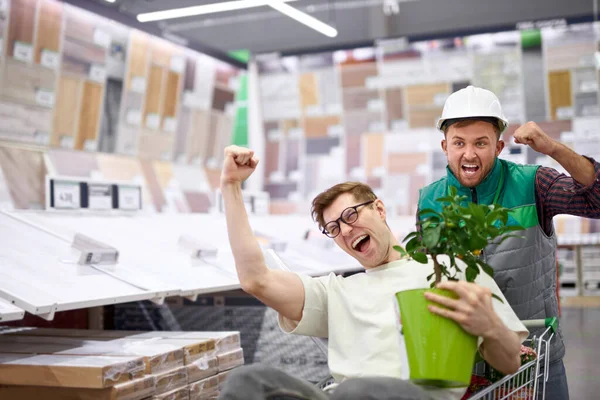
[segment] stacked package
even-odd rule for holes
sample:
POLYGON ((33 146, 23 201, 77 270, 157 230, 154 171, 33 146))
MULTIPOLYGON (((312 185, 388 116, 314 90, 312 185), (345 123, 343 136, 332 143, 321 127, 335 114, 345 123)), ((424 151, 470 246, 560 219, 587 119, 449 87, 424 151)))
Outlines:
POLYGON ((19 328, 0 332, 0 398, 4 400, 32 400, 41 398, 48 400, 200 400, 216 399, 230 370, 245 363, 238 332, 151 332, 19 328))

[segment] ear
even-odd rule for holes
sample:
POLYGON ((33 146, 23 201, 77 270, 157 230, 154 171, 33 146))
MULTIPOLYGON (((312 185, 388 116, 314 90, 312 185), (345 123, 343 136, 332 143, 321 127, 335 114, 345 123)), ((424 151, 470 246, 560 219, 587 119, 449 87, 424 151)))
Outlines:
POLYGON ((443 139, 441 142, 441 147, 444 153, 447 155, 447 143, 446 139, 443 139))
POLYGON ((501 153, 505 146, 505 142, 502 140, 498 140, 497 144, 496 145, 496 156, 500 156, 498 155, 501 153))
POLYGON ((384 204, 382 200, 381 199, 377 199, 374 203, 375 209, 380 217, 381 219, 385 221, 386 217, 386 209, 384 204))

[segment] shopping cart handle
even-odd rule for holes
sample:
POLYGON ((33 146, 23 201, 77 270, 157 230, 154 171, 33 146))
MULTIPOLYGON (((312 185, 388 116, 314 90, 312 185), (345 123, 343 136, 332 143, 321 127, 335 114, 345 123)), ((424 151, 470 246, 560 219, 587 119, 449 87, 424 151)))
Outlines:
POLYGON ((525 327, 529 329, 534 328, 532 329, 539 328, 550 327, 554 333, 557 331, 558 325, 558 319, 555 317, 550 317, 550 318, 530 320, 523 320, 522 322, 525 326, 525 327))

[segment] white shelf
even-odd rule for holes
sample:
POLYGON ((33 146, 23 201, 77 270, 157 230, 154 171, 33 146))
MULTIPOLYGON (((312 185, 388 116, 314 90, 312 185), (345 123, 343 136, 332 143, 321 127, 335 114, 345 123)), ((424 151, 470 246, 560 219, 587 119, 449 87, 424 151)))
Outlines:
POLYGON ((0 249, 0 297, 10 302, 21 309, 49 320, 53 319, 54 312, 133 301, 156 299, 165 294, 143 289, 122 281, 96 268, 77 264, 70 243, 61 238, 22 222, 7 213, 0 212, 0 235, 2 242, 0 249))
POLYGON ((24 310, 21 309, 13 305, 12 303, 2 299, 0 299, 0 323, 11 321, 20 320, 24 317, 24 310))

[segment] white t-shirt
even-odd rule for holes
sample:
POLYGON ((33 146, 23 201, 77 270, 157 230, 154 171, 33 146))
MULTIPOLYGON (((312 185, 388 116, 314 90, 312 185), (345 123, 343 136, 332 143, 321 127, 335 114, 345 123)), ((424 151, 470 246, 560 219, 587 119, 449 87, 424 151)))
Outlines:
MULTIPOLYGON (((332 274, 324 277, 314 278, 301 276, 305 291, 305 302, 301 321, 295 321, 279 316, 279 325, 284 332, 296 334, 328 338, 328 362, 331 374, 338 383, 347 378, 371 376, 382 376, 409 379, 409 373, 403 336, 399 334, 394 294, 399 291, 415 289, 430 288, 426 277, 433 272, 433 263, 421 264, 413 260, 403 259, 346 278, 332 274)), ((506 326, 519 334, 523 341, 529 333, 511 308, 493 279, 481 271, 475 283, 488 288, 505 301, 492 300, 494 309, 506 326)), ((467 388, 453 389, 443 389, 427 388, 437 398, 444 399, 453 398, 460 399, 467 388)), ((447 257, 438 257, 439 261, 449 264, 447 257)), ((457 260, 459 267, 464 271, 465 264, 457 260)))

